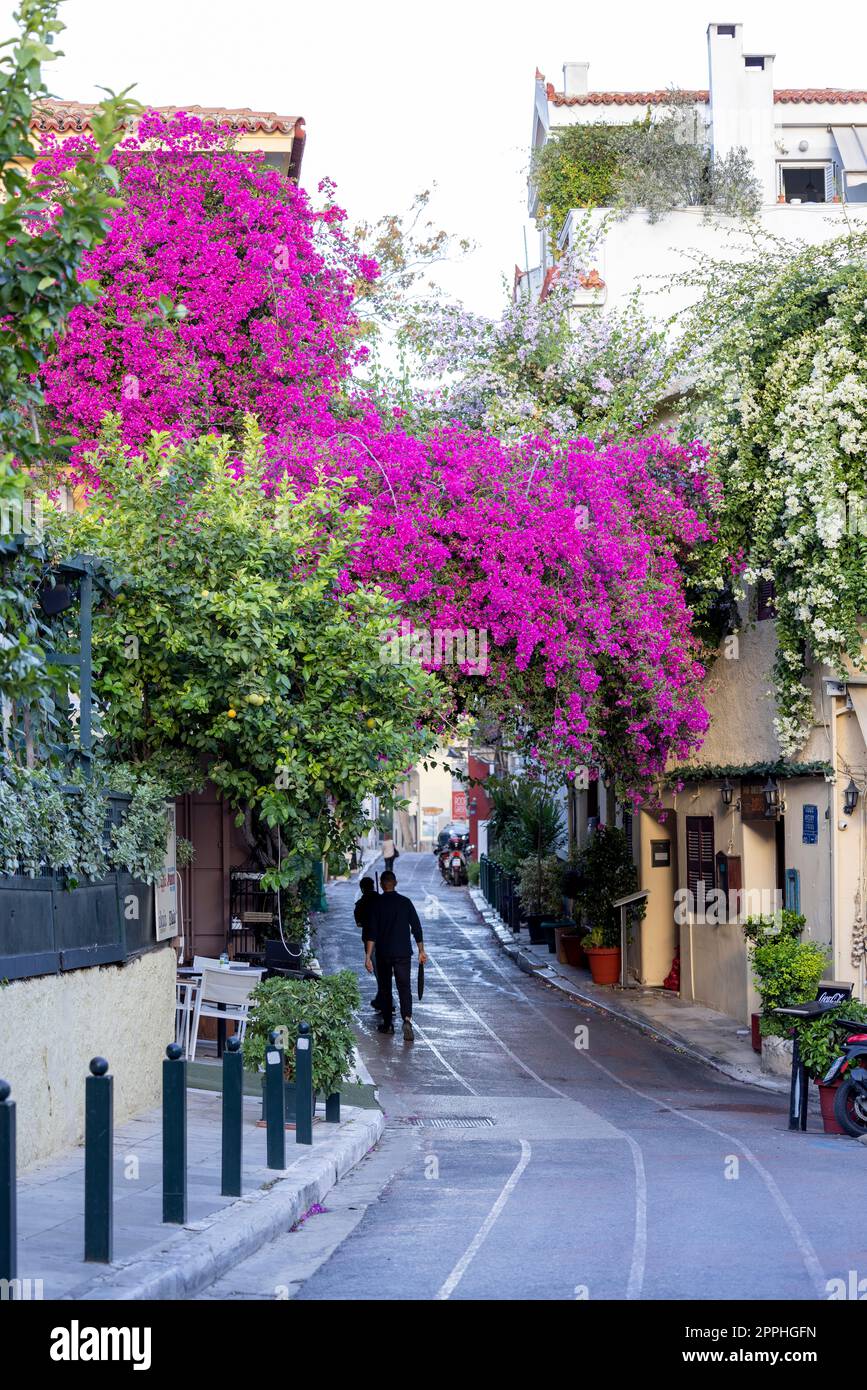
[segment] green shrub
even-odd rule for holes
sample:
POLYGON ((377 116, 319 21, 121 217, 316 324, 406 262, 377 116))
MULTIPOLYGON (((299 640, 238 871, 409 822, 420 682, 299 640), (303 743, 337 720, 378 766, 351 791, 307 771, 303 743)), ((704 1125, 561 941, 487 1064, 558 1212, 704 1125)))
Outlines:
POLYGON ((867 1025, 867 1006, 856 1000, 842 1003, 814 1020, 796 1021, 796 1025, 800 1052, 802 1061, 812 1079, 819 1080, 825 1075, 833 1060, 839 1053, 844 1034, 834 1026, 835 1020, 841 1017, 862 1021, 867 1025))
POLYGON ((806 917, 785 908, 774 915, 749 917, 743 925, 744 938, 753 945, 787 937, 796 939, 800 937, 806 925, 806 917))
POLYGON ((294 1043, 300 1022, 309 1023, 313 1041, 313 1085, 315 1090, 327 1096, 341 1088, 353 1072, 355 1040, 352 1023, 361 1001, 357 980, 351 971, 345 970, 318 980, 304 980, 275 977, 261 982, 252 993, 252 1005, 243 1048, 245 1065, 249 1071, 257 1071, 264 1063, 271 1030, 284 1028, 287 1035, 284 1075, 287 1081, 294 1081, 294 1043))
POLYGON ((775 1035, 787 1036, 791 1029, 791 1022, 773 1017, 773 1009, 811 1001, 815 996, 816 989, 827 967, 827 950, 814 941, 802 942, 790 935, 760 940, 753 947, 750 955, 754 979, 761 999, 761 1031, 763 1036, 775 1035))
POLYGON ((467 865, 468 881, 471 886, 477 886, 480 881, 480 875, 481 867, 478 861, 469 860, 467 865))

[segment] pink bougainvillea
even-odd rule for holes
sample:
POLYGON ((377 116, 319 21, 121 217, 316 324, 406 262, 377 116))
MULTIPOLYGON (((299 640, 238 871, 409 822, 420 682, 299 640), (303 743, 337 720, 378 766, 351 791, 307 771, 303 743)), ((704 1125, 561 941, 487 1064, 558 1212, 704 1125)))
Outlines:
MULTIPOLYGON (((287 478, 302 490, 324 474, 350 479, 349 504, 367 508, 363 537, 344 583, 375 580, 397 599, 416 628, 486 633, 487 653, 483 676, 458 663, 442 668, 460 703, 484 702, 533 756, 564 773, 594 762, 605 766, 636 791, 651 787, 671 754, 684 755, 700 741, 708 720, 700 699, 701 669, 683 589, 680 563, 692 546, 708 537, 711 511, 703 450, 654 439, 611 444, 541 438, 505 442, 479 431, 444 426, 420 438, 398 415, 353 394, 353 285, 376 274, 375 264, 357 257, 329 194, 322 212, 256 156, 227 149, 225 135, 186 115, 166 120, 151 113, 115 156, 122 204, 102 245, 88 256, 84 274, 100 281, 98 302, 75 310, 45 374, 48 425, 77 439, 74 460, 80 468, 107 412, 120 413, 124 442, 139 446, 154 429, 176 438, 211 430, 238 436, 246 412, 257 413, 269 461, 269 487, 287 478)), ((69 145, 46 151, 47 167, 62 173, 69 145)))
MULTIPOLYGON (((192 116, 148 113, 112 157, 123 205, 114 215, 106 239, 86 257, 82 276, 99 282, 98 302, 74 309, 43 376, 48 424, 79 439, 72 461, 79 463, 108 411, 121 413, 125 442, 139 445, 156 429, 178 438, 210 430, 237 432, 245 412, 255 411, 265 432, 282 432, 289 424, 312 429, 352 367, 352 306, 355 278, 374 276, 375 266, 357 261, 343 229, 344 212, 332 203, 316 211, 305 193, 256 156, 227 148, 226 133, 192 116)), ((39 169, 60 175, 87 142, 84 138, 48 145, 39 169)))

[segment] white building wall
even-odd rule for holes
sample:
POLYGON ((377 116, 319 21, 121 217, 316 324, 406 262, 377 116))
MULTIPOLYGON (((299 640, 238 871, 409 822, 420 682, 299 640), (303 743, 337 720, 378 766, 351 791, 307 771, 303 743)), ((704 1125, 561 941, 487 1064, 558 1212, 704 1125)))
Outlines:
MULTIPOLYGON (((571 246, 585 217, 599 228, 607 221, 607 228, 598 242, 593 262, 605 284, 605 289, 587 296, 588 301, 608 308, 622 308, 638 288, 646 314, 663 321, 689 307, 699 297, 696 289, 664 283, 667 278, 689 269, 695 252, 729 262, 750 256, 754 236, 741 220, 707 214, 703 208, 679 208, 657 223, 649 223, 643 210, 618 220, 604 210, 574 210, 567 221, 561 243, 563 247, 571 246)), ((827 203, 795 205, 774 203, 763 208, 755 224, 760 233, 814 245, 844 234, 851 224, 867 229, 867 207, 827 203)))

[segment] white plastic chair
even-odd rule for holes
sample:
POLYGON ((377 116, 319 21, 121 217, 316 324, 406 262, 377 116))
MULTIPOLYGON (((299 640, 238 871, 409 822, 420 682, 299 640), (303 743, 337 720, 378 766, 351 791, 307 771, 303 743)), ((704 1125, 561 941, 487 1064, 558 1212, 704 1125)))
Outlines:
POLYGON ((241 972, 230 971, 217 965, 217 969, 205 966, 197 989, 188 1056, 194 1061, 201 1017, 209 1017, 225 1022, 236 1022, 236 1030, 243 1042, 249 1010, 250 996, 263 975, 264 970, 258 969, 241 972))
POLYGON ((197 981, 187 978, 178 978, 176 982, 176 1017, 175 1040, 183 1049, 185 1058, 189 1056, 189 1041, 193 1002, 195 997, 197 981))

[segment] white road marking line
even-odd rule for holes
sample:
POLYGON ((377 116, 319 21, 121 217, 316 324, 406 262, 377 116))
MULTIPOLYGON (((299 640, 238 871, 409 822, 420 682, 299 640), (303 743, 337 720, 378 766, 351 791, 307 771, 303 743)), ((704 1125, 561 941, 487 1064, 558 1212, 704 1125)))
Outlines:
POLYGON ((457 1287, 494 1225, 531 1158, 531 1145, 522 1138, 520 1160, 511 1174, 481 1227, 466 1250, 434 1297, 434 1300, 447 1300, 457 1287))
MULTIPOLYGON (((765 1184, 774 1201, 800 1255, 819 1298, 823 1300, 827 1299, 827 1281, 822 1265, 809 1238, 798 1221, 772 1175, 743 1141, 655 1097, 650 1096, 625 1081, 591 1056, 585 1050, 582 1054, 585 1059, 624 1089, 657 1106, 682 1120, 687 1121, 721 1138, 734 1149, 741 1152, 765 1184)), ((544 1021, 552 1030, 571 1044, 573 1040, 548 1019, 547 1015, 536 1006, 522 990, 521 994, 525 1001, 544 1021)), ((468 931, 450 915, 447 909, 443 909, 457 927, 470 941, 476 950, 480 950, 468 931)), ((510 978, 495 959, 486 952, 481 953, 506 979, 510 978)))
MULTIPOLYGON (((645 1272, 647 1241, 647 1187, 645 1170, 640 1148, 635 1140, 624 1131, 618 1131, 630 1146, 635 1172, 635 1231, 627 1297, 636 1299, 640 1297, 645 1272)), ((511 1049, 464 998, 429 954, 429 960, 464 1007, 481 1025, 514 1062, 538 1082, 554 1094, 568 1102, 575 1103, 575 1098, 543 1079, 511 1049)), ((452 916, 452 923, 464 931, 452 916)))
POLYGON ((627 1286, 626 1300, 638 1300, 641 1296, 646 1265, 647 1241, 648 1192, 646 1174, 642 1151, 636 1140, 630 1135, 622 1131, 630 1147, 635 1171, 635 1233, 633 1245, 633 1254, 627 1286))
POLYGON ((413 1029, 435 1055, 444 1068, 471 1094, 476 1096, 480 1094, 447 1060, 432 1041, 428 1038, 414 1015, 413 1018, 413 1029))

